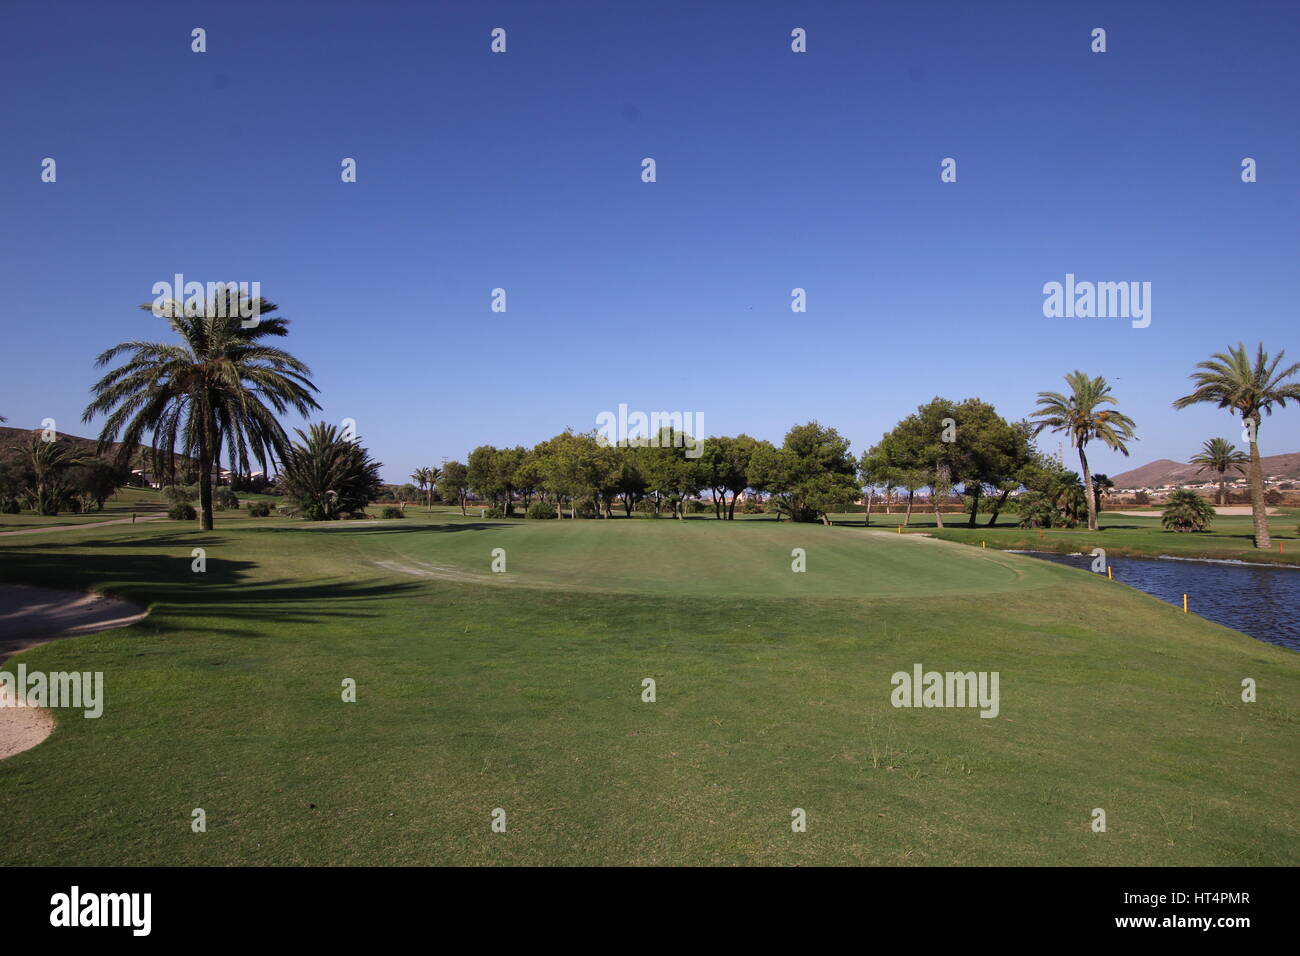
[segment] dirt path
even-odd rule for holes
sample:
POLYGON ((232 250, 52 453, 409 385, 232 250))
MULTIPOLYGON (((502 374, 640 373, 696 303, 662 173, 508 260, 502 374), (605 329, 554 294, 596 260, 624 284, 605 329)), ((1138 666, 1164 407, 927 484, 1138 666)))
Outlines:
POLYGON ((53 531, 61 531, 101 527, 109 525, 155 520, 168 517, 166 512, 157 513, 139 516, 134 519, 130 518, 116 519, 90 523, 46 526, 16 530, 0 532, 0 536, 32 534, 53 531))
MULTIPOLYGON (((129 625, 145 618, 147 611, 127 602, 91 593, 73 592, 19 585, 0 585, 0 670, 10 657, 30 648, 55 640, 129 625)), ((48 737, 56 725, 50 710, 32 707, 15 707, 6 688, 0 685, 0 760, 34 747, 48 737)))

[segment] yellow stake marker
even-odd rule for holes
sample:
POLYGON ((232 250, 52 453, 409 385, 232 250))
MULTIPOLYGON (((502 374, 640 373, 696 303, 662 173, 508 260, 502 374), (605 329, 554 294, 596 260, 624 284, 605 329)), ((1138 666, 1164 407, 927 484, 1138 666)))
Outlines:
POLYGON ((1113 580, 1113 578, 1112 569, 1108 566, 1107 568, 1108 580, 1113 580))
POLYGON ((1183 607, 1184 613, 1188 613, 1188 602, 1187 595, 1186 592, 1183 596, 1183 607))
POLYGON ((987 546, 985 541, 982 541, 982 548, 986 548, 987 546))

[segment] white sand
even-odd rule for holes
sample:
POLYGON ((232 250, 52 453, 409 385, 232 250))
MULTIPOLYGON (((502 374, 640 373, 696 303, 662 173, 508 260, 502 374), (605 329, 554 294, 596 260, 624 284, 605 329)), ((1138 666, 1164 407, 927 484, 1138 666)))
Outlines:
MULTIPOLYGON (((55 640, 129 625, 145 618, 147 611, 127 602, 94 594, 15 585, 0 585, 0 667, 10 657, 30 648, 55 640)), ((55 727, 54 717, 48 710, 32 707, 0 706, 0 760, 34 747, 48 737, 55 727)))

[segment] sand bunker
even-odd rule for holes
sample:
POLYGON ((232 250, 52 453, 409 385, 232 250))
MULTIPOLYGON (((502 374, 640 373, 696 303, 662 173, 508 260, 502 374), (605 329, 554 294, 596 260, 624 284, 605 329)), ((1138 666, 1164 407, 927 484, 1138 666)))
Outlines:
MULTIPOLYGON (((55 640, 129 625, 145 618, 147 611, 127 602, 95 594, 16 585, 0 585, 0 668, 12 656, 30 648, 55 640)), ((55 725, 53 715, 43 708, 0 706, 0 760, 34 747, 48 737, 55 725)))

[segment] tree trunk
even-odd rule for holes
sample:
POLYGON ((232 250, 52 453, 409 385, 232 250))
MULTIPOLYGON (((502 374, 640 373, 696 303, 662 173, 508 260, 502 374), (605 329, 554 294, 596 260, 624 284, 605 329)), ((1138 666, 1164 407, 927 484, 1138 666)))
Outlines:
POLYGON ((872 499, 872 489, 868 488, 866 499, 866 509, 864 517, 864 527, 870 526, 870 522, 872 499))
MULTIPOLYGON (((1265 505, 1263 498, 1263 484, 1262 467, 1257 440, 1251 440, 1250 445, 1250 487, 1255 534, 1255 548, 1267 550, 1271 548, 1271 543, 1265 505)), ((1256 415, 1255 426, 1257 431, 1260 416, 1256 415)))
POLYGON ((904 519, 903 525, 906 529, 910 522, 910 516, 912 512, 914 500, 915 491, 911 491, 908 496, 907 507, 904 519))
POLYGON ((733 492, 728 511, 728 520, 734 520, 734 514, 736 503, 737 493, 733 492))
POLYGON ((1226 505, 1226 479, 1221 472, 1221 478, 1219 482, 1217 499, 1217 504, 1222 505, 1226 505))
POLYGON ((200 498, 199 519, 201 531, 213 531, 212 448, 210 422, 206 418, 201 424, 199 436, 200 498))
POLYGON ((975 492, 972 496, 971 510, 968 522, 968 528, 976 528, 977 514, 980 500, 982 496, 982 485, 977 485, 975 492))
POLYGON ((1001 495, 997 500, 993 508, 991 516, 986 526, 990 528, 994 526, 1002 508, 1010 494, 1010 490, 1004 490, 1001 495))
POLYGON ((1088 531, 1098 531, 1096 503, 1092 491, 1091 473, 1082 442, 1079 446, 1079 455, 1083 476, 1083 486, 1088 512, 1088 531))

